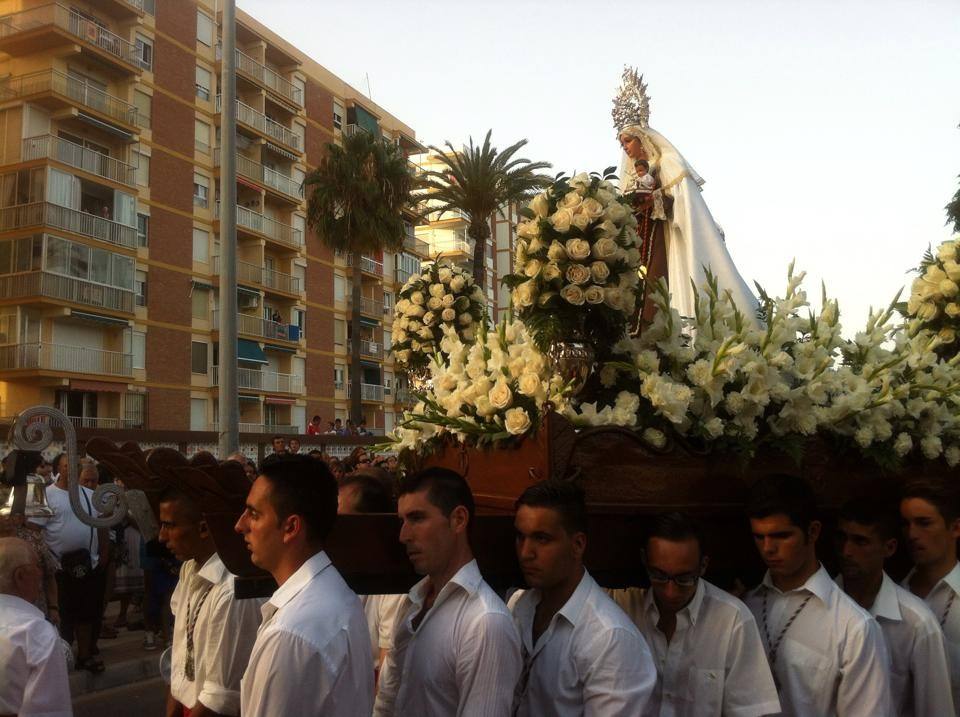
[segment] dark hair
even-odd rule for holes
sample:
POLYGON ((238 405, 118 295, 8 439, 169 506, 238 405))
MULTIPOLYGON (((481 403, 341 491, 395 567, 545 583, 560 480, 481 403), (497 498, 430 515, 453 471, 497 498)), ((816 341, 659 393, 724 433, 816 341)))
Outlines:
POLYGON ((293 514, 303 517, 308 539, 313 544, 321 543, 327 538, 336 518, 338 490, 336 481, 325 464, 302 454, 275 454, 264 459, 260 469, 260 475, 266 478, 271 484, 270 500, 280 522, 293 514))
POLYGON ((368 473, 354 473, 344 478, 339 485, 341 490, 351 486, 356 486, 358 494, 355 509, 358 513, 395 513, 397 509, 391 493, 390 487, 386 481, 368 473))
POLYGON ((896 539, 899 534, 899 526, 900 520, 895 505, 888 500, 878 497, 870 496, 863 498, 850 500, 843 505, 838 514, 838 520, 849 521, 874 528, 883 540, 896 539))
POLYGON ((925 477, 912 480, 906 483, 901 494, 901 500, 911 498, 918 498, 926 501, 934 506, 948 525, 960 517, 960 502, 957 489, 944 478, 925 477))
POLYGON ((310 450, 307 455, 313 458, 323 458, 323 452, 319 449, 314 448, 310 450))
POLYGON ((164 503, 178 503, 184 508, 190 520, 198 523, 203 519, 201 510, 199 505, 195 499, 179 488, 174 486, 167 486, 161 493, 157 502, 157 505, 164 503))
POLYGON ((646 534, 645 545, 652 537, 674 542, 693 540, 697 542, 701 558, 706 554, 705 536, 699 523, 688 515, 678 512, 670 512, 653 517, 646 534))
POLYGON ((311 422, 315 420, 319 421, 322 418, 318 415, 314 415, 311 420, 311 422))
POLYGON ((649 171, 649 163, 647 160, 639 159, 641 160, 636 160, 634 163, 635 166, 642 166, 645 170, 649 171))
POLYGON ((752 519, 763 518, 778 514, 785 514, 795 526, 806 532, 812 521, 819 519, 815 496, 810 486, 802 478, 784 474, 772 474, 758 480, 750 489, 746 508, 747 516, 752 519))
POLYGON ((541 507, 553 509, 559 514, 565 530, 571 535, 577 532, 587 533, 587 516, 585 496, 584 490, 578 485, 570 481, 563 481, 548 479, 536 483, 526 488, 514 504, 516 509, 523 505, 531 507, 541 507))
POLYGON ((419 472, 405 476, 399 481, 398 497, 404 495, 427 490, 427 499, 440 510, 447 518, 457 506, 462 506, 467 509, 469 517, 468 525, 472 527, 474 522, 475 506, 471 489, 463 476, 452 470, 439 467, 431 467, 419 472))
POLYGON ((272 443, 278 440, 278 439, 285 443, 286 443, 286 440, 284 436, 280 435, 274 435, 271 439, 271 443, 272 443))

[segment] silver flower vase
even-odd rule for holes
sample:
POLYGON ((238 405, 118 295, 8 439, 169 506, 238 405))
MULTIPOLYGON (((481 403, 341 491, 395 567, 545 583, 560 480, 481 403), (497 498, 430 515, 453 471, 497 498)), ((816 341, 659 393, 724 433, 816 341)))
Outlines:
POLYGON ((584 339, 581 332, 577 332, 566 339, 556 341, 548 348, 547 355, 553 373, 560 376, 564 382, 570 384, 570 395, 576 396, 583 388, 593 369, 595 358, 594 348, 584 339))

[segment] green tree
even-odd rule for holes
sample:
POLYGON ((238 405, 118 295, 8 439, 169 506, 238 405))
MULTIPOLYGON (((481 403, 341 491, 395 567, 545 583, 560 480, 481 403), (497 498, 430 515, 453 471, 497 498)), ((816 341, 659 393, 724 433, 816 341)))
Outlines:
POLYGON ((513 157, 528 141, 522 140, 499 152, 490 142, 492 129, 486 135, 482 146, 475 146, 471 136, 468 146, 458 152, 448 140, 445 151, 433 146, 429 147, 442 165, 441 169, 424 172, 422 185, 428 189, 431 202, 430 211, 442 213, 458 209, 467 216, 469 223, 467 233, 474 243, 473 268, 474 280, 482 289, 486 289, 485 251, 490 232, 490 217, 504 205, 524 199, 532 192, 552 183, 552 178, 538 173, 538 170, 550 168, 551 164, 513 157))
POLYGON ((413 211, 415 199, 412 193, 417 181, 409 164, 398 148, 367 132, 359 131, 344 137, 342 145, 327 143, 325 155, 318 166, 304 181, 308 189, 307 220, 309 226, 325 246, 350 256, 352 271, 351 343, 350 354, 351 415, 356 424, 362 419, 361 390, 361 331, 362 255, 384 250, 395 251, 401 248, 406 234, 403 210, 413 211))
POLYGON ((955 232, 960 232, 960 188, 958 190, 952 199, 945 208, 947 215, 947 223, 948 225, 952 224, 955 232))

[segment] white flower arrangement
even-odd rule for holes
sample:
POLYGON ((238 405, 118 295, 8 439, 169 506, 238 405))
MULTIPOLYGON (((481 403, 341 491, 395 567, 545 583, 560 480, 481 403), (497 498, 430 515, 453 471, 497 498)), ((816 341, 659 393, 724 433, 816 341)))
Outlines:
POLYGON ((914 330, 925 329, 937 333, 942 343, 941 353, 957 353, 957 338, 960 331, 960 235, 940 245, 935 254, 928 250, 917 270, 919 275, 912 283, 909 300, 898 308, 914 322, 914 330))
POLYGON ((446 328, 452 329, 465 342, 472 342, 476 333, 476 328, 485 315, 483 291, 474 282, 472 275, 455 265, 443 260, 425 265, 420 273, 411 276, 400 291, 394 309, 394 320, 392 330, 392 351, 399 366, 408 370, 423 370, 429 363, 431 354, 439 349, 446 328))
POLYGON ((546 357, 540 352, 522 322, 504 322, 488 331, 484 324, 473 343, 465 342, 452 326, 444 326, 439 355, 430 363, 431 385, 413 410, 405 413, 392 437, 394 449, 420 448, 424 442, 450 435, 462 442, 473 441, 480 445, 523 436, 538 429, 548 402, 561 411, 566 405, 566 388, 560 378, 551 374, 546 357))
POLYGON ((572 326, 584 325, 587 336, 596 345, 604 345, 618 340, 635 308, 638 295, 640 256, 635 219, 627 198, 619 196, 611 180, 610 169, 603 175, 582 173, 570 178, 560 175, 554 184, 538 195, 520 213, 526 219, 518 224, 514 272, 503 280, 511 288, 512 305, 516 314, 525 321, 542 349, 572 326))

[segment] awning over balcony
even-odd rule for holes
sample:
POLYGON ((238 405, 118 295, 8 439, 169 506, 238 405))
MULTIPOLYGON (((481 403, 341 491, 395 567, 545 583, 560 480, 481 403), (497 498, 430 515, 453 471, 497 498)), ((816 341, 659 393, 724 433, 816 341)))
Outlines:
POLYGON ((270 343, 265 343, 265 349, 283 353, 296 354, 296 349, 284 346, 275 345, 270 343))
POLYGON ((114 327, 129 327, 129 320, 123 319, 75 310, 71 310, 70 314, 73 318, 114 327))
POLYGON ((380 322, 376 319, 364 315, 360 315, 360 320, 361 324, 372 327, 378 327, 380 322))
POLYGON ((281 156, 294 161, 299 161, 300 157, 299 156, 279 147, 272 143, 266 141, 266 147, 271 151, 281 156))
POLYGON ((238 398, 240 401, 259 402, 259 396, 239 394, 238 398))
POLYGON ((245 339, 238 339, 237 355, 238 361, 247 361, 266 365, 268 362, 263 351, 257 342, 245 339))
POLYGON ((94 392, 105 392, 120 393, 124 392, 126 385, 122 383, 117 383, 83 380, 71 380, 69 384, 71 390, 94 392))
POLYGON ((211 290, 214 288, 212 284, 194 278, 191 282, 194 289, 207 290, 211 290))
POLYGON ((96 127, 101 130, 111 134, 129 142, 134 139, 134 135, 110 124, 102 121, 94 117, 82 112, 78 112, 77 118, 96 127))
POLYGON ((264 402, 268 404, 287 405, 294 405, 296 400, 296 399, 283 398, 268 396, 264 398, 264 402))
POLYGON ((238 285, 237 288, 238 293, 241 293, 253 296, 259 297, 261 293, 257 290, 251 289, 238 285))

